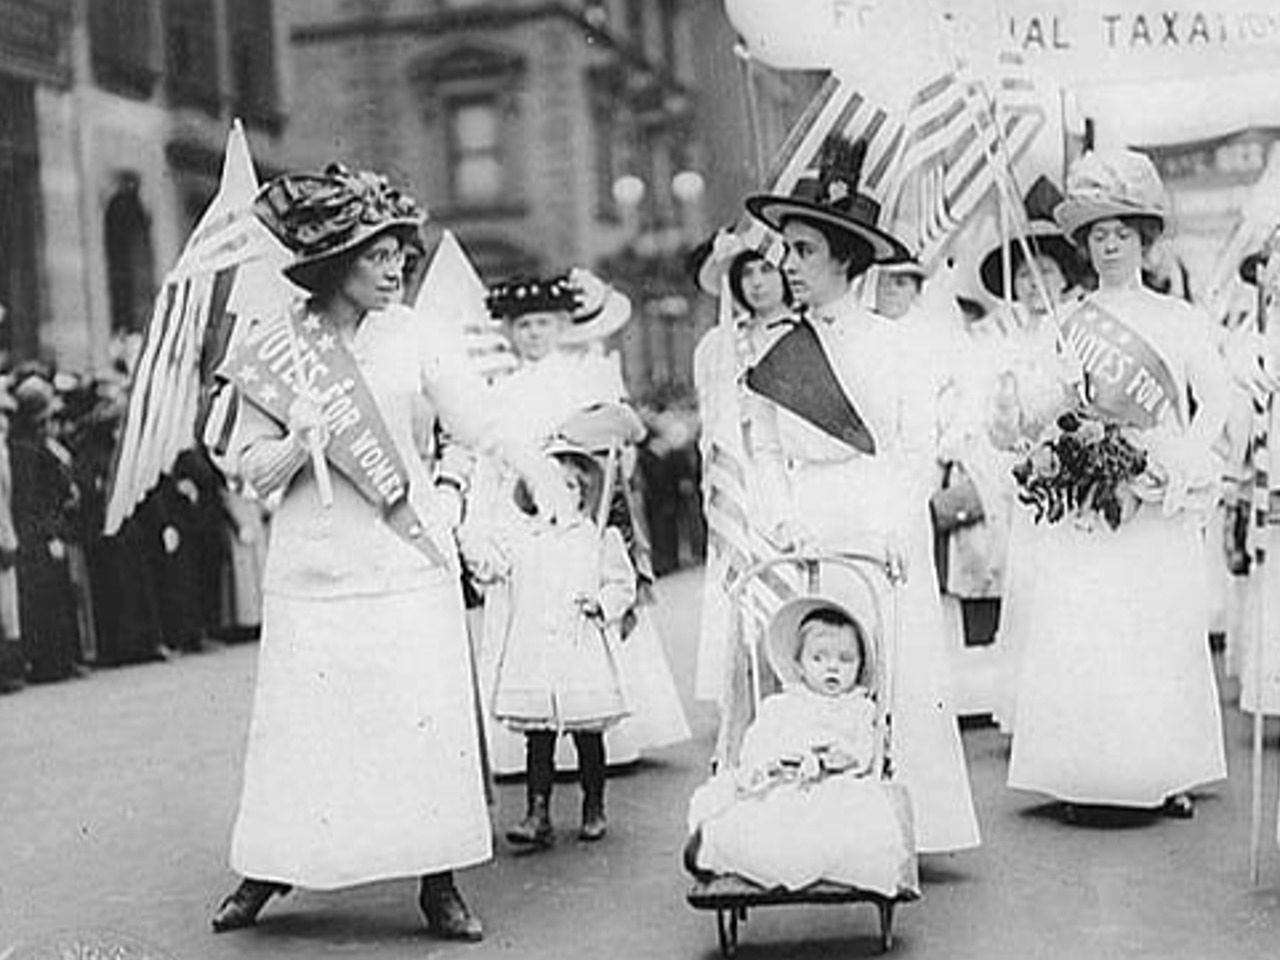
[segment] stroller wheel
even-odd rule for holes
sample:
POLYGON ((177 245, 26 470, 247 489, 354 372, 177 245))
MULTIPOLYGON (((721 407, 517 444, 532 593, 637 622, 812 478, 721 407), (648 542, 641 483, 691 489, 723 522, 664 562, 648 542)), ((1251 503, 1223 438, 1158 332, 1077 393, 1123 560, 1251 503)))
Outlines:
POLYGON ((717 912, 717 928, 719 945, 722 956, 728 960, 732 960, 737 955, 739 913, 745 915, 745 911, 738 908, 719 908, 717 912))
POLYGON ((893 946, 893 934, 892 929, 895 903, 891 901, 883 901, 877 904, 880 916, 881 936, 881 946, 882 952, 889 952, 893 946))

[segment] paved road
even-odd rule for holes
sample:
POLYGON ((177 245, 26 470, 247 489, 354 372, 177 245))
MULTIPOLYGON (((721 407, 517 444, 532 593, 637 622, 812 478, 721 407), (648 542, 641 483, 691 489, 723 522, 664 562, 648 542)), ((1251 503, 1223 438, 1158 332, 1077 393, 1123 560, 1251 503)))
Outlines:
MULTIPOLYGON (((253 647, 223 649, 169 663, 121 669, 0 699, 0 959, 9 945, 71 931, 122 930, 179 958, 461 957, 467 960, 592 958, 709 960, 716 955, 713 919, 687 908, 678 860, 686 799, 703 774, 715 723, 709 709, 692 709, 697 738, 610 779, 611 833, 604 843, 587 848, 567 838, 546 855, 516 856, 503 847, 493 863, 463 874, 463 887, 486 921, 489 938, 477 947, 437 943, 422 934, 411 881, 378 884, 338 894, 298 893, 268 908, 258 929, 214 937, 207 932, 208 915, 233 880, 225 864, 254 671, 253 647)), ((1204 794, 1194 822, 1138 819, 1073 827, 1058 820, 1052 807, 1003 789, 1007 746, 990 727, 968 729, 965 737, 986 843, 978 851, 925 860, 926 899, 899 912, 897 958, 1057 960, 1272 958, 1280 955, 1280 852, 1269 846, 1261 888, 1247 883, 1248 725, 1236 712, 1227 711, 1232 780, 1204 794)), ((876 952, 874 911, 864 907, 777 907, 753 912, 744 930, 742 960, 870 956, 876 952)), ((691 687, 697 577, 683 573, 661 583, 660 623, 686 698, 691 687)), ((522 785, 501 785, 494 820, 503 826, 521 812, 522 785)), ((555 795, 559 820, 572 823, 577 791, 566 787, 555 795)), ((1275 768, 1280 747, 1273 739, 1268 763, 1275 768)), ((1274 769, 1266 793, 1274 814, 1274 769)))

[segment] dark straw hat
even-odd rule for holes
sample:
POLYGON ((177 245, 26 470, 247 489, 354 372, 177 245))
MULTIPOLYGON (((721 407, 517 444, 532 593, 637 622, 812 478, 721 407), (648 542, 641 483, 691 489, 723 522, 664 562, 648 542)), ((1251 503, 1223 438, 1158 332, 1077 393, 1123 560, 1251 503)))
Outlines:
MULTIPOLYGON (((1033 256, 1048 256, 1056 262, 1070 286, 1076 285, 1088 273, 1088 267, 1075 246, 1053 219, 1053 212, 1062 202, 1063 198, 1060 190, 1047 177, 1041 176, 1035 181, 1024 200, 1029 226, 1025 236, 1033 256)), ((986 291, 998 299, 1005 296, 1002 245, 997 245, 984 256, 979 267, 979 277, 986 291)), ((1010 242, 1010 277, 1026 259, 1023 245, 1014 238, 1010 242)))
POLYGON ((911 259, 911 253, 903 243, 878 226, 881 211, 879 203, 869 196, 858 192, 858 185, 866 152, 866 143, 832 135, 824 142, 819 158, 819 168, 816 175, 807 175, 799 180, 789 195, 754 195, 744 202, 748 211, 771 228, 781 232, 785 221, 793 217, 828 225, 860 239, 870 247, 872 263, 898 262, 911 259))
POLYGON ((486 297, 486 305, 492 317, 498 319, 511 320, 530 313, 545 312, 564 312, 572 314, 581 306, 581 293, 570 281, 568 274, 561 274, 550 278, 520 277, 490 288, 486 297))
POLYGON ((396 231, 409 243, 420 244, 419 230, 428 217, 413 199, 390 185, 386 177, 369 171, 353 171, 338 163, 332 163, 321 173, 296 173, 279 176, 261 190, 252 207, 257 218, 294 254, 294 261, 282 271, 290 280, 309 290, 316 289, 319 273, 331 259, 348 252, 388 231, 396 231))

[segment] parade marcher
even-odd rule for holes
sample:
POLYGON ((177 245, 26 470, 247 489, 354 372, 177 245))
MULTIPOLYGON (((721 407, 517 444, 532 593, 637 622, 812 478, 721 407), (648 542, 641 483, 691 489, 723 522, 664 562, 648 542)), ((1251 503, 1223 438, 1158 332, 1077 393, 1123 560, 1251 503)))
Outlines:
POLYGON ((265 568, 269 513, 265 505, 233 479, 229 479, 221 491, 222 510, 226 519, 225 533, 227 544, 223 569, 222 604, 217 632, 220 639, 232 642, 244 642, 258 639, 261 631, 262 611, 262 580, 265 568))
POLYGON ((469 372, 461 342, 450 342, 399 303, 406 246, 417 245, 423 212, 381 176, 332 165, 323 173, 283 175, 264 187, 253 211, 294 256, 285 274, 311 298, 250 335, 221 368, 244 398, 227 456, 259 496, 280 495, 268 549, 258 678, 230 865, 245 878, 212 918, 215 931, 250 926, 268 900, 296 886, 328 890, 389 878, 421 876, 419 903, 430 931, 446 939, 479 940, 483 930, 454 886, 453 871, 491 857, 491 840, 457 560, 450 533, 461 508, 456 490, 436 485, 414 448, 410 410, 420 394, 453 436, 517 464, 550 521, 568 512, 568 495, 550 460, 504 433, 483 382, 469 372), (315 448, 323 448, 335 469, 318 470, 315 448), (293 356, 286 366, 266 359, 293 356))
MULTIPOLYGON (((580 330, 616 328, 619 316, 630 314, 630 301, 586 270, 576 270, 550 277, 522 277, 492 287, 487 301, 492 316, 505 322, 521 367, 495 385, 492 402, 511 433, 539 446, 550 441, 572 417, 591 407, 624 403, 627 394, 618 369, 607 357, 585 350, 580 330)), ((642 520, 638 519, 624 468, 616 489, 610 522, 621 524, 637 575, 640 600, 624 628, 627 639, 620 658, 634 712, 606 732, 607 753, 613 763, 634 762, 642 751, 687 739, 689 733, 670 668, 643 601, 653 579, 642 520)), ((515 480, 510 471, 491 461, 479 463, 468 501, 468 519, 463 529, 464 553, 484 555, 488 548, 477 545, 501 536, 501 527, 519 518, 511 500, 515 480)), ((483 635, 478 658, 482 693, 489 706, 511 600, 509 585, 501 581, 486 588, 483 635)), ((528 744, 503 726, 491 723, 487 732, 493 771, 500 776, 529 770, 528 744)), ((557 745, 556 767, 572 770, 577 757, 563 742, 557 745)), ((625 450, 621 461, 626 465, 633 455, 625 450)))
MULTIPOLYGON (((581 840, 601 840, 606 830, 604 803, 606 768, 604 731, 629 713, 618 663, 622 619, 636 601, 636 576, 621 534, 616 527, 597 524, 605 484, 604 469, 588 450, 555 441, 547 451, 561 464, 567 486, 577 499, 577 511, 553 527, 534 515, 506 528, 502 546, 509 561, 498 574, 510 582, 510 614, 494 683, 493 717, 526 739, 528 808, 524 819, 505 833, 511 843, 546 847, 553 839, 550 802, 555 773, 556 739, 568 732, 574 743, 582 792, 581 840)), ((526 488, 519 483, 515 493, 523 516, 533 510, 526 488)))
POLYGON ((15 692, 25 685, 27 665, 21 642, 18 592, 16 571, 18 544, 12 509, 12 474, 9 451, 9 418, 17 409, 17 404, 6 385, 0 385, 0 693, 15 692))
POLYGON ((1060 332, 1082 368, 1081 387, 1091 412, 1123 427, 1147 456, 1148 470, 1131 487, 1116 526, 1076 515, 1038 531, 1031 550, 1019 556, 1018 582, 1037 585, 1020 619, 1020 662, 1009 787, 1048 795, 1068 804, 1153 808, 1183 819, 1195 812, 1188 790, 1227 776, 1218 696, 1208 644, 1203 524, 1220 471, 1210 451, 1224 421, 1227 385, 1206 319, 1182 301, 1142 287, 1143 252, 1165 227, 1164 190, 1152 161, 1139 153, 1087 153, 1070 170, 1065 199, 1054 212, 1060 227, 1086 252, 1099 278, 1099 289, 1060 317, 1060 332), (1137 383, 1150 405, 1137 402, 1137 383))
POLYGON ((893 707, 898 779, 911 794, 919 852, 958 850, 978 844, 979 836, 959 730, 950 702, 945 633, 933 563, 928 501, 934 469, 933 399, 919 371, 928 362, 911 351, 911 342, 894 323, 862 309, 852 296, 851 282, 875 262, 897 262, 910 256, 903 244, 877 226, 879 205, 857 190, 865 146, 844 141, 827 141, 818 177, 801 178, 793 194, 748 198, 747 210, 785 236, 789 250, 784 264, 794 295, 807 306, 805 321, 783 336, 747 376, 748 386, 771 402, 759 404, 755 423, 769 527, 776 541, 826 550, 891 551, 905 560, 908 578, 902 592, 893 707))
POLYGON ((970 354, 971 364, 969 416, 959 446, 966 470, 982 496, 983 522, 958 529, 949 540, 948 570, 971 571, 970 589, 982 590, 984 578, 1001 602, 995 650, 997 660, 993 715, 1005 732, 1013 730, 1019 637, 1026 631, 1021 614, 1037 587, 1053 588, 1034 577, 1020 577, 1028 568, 1019 558, 1042 530, 1032 522, 1031 513, 1018 507, 1012 472, 1021 446, 1035 442, 1071 395, 1070 383, 1077 368, 1060 341, 1055 312, 1077 299, 1094 278, 1088 264, 1051 216, 1063 194, 1044 176, 1033 184, 1024 201, 1027 226, 1024 245, 1015 238, 988 251, 979 263, 979 282, 990 296, 1002 302, 992 327, 1000 333, 983 337, 970 354))
POLYGON ((745 413, 752 400, 741 379, 747 371, 794 322, 791 293, 782 270, 754 250, 746 249, 731 233, 718 232, 698 273, 698 285, 713 296, 721 295, 720 277, 726 275, 736 315, 731 324, 718 323, 701 338, 693 356, 693 381, 697 394, 700 425, 699 446, 702 468, 702 490, 709 531, 694 690, 696 699, 723 703, 728 667, 726 657, 733 621, 724 581, 735 554, 734 534, 724 526, 751 514, 760 494, 751 460, 745 413))
POLYGON ((79 496, 71 474, 70 454, 52 436, 51 426, 58 401, 53 385, 43 376, 33 372, 17 382, 13 390, 17 406, 11 425, 9 444, 13 486, 12 509, 18 541, 17 572, 22 643, 30 667, 28 679, 37 682, 59 681, 80 673, 80 641, 75 594, 68 561, 67 542, 73 530, 79 496))

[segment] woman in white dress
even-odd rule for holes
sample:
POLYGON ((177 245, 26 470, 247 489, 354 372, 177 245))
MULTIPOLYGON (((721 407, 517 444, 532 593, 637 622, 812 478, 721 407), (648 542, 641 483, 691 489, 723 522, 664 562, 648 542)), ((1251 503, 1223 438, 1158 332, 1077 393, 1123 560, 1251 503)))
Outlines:
MULTIPOLYGON (((591 406, 626 402, 626 390, 617 367, 606 357, 583 348, 582 330, 618 328, 630 313, 630 301, 587 271, 576 270, 560 277, 514 280, 490 291, 490 311, 505 322, 521 367, 496 385, 492 402, 512 433, 539 445, 549 440, 576 414, 591 406)), ((647 609, 638 604, 621 648, 621 664, 633 714, 604 734, 610 764, 634 763, 642 750, 658 748, 687 739, 690 733, 666 655, 647 609)), ((528 769, 525 740, 494 721, 489 708, 509 605, 508 585, 497 582, 486 587, 484 622, 478 659, 491 766, 497 775, 518 774, 528 769)), ((467 543, 486 540, 485 526, 519 522, 512 495, 515 476, 493 460, 480 464, 468 510, 467 543)), ((643 546, 633 554, 643 596, 653 581, 643 546)), ((557 745, 556 768, 574 770, 577 756, 562 737, 557 745)))
POLYGON ((251 329, 222 370, 243 400, 229 450, 230 462, 259 496, 279 495, 264 574, 262 639, 241 798, 232 841, 231 866, 245 878, 212 918, 215 932, 250 926, 268 901, 295 886, 326 890, 397 877, 421 877, 419 903, 431 932, 450 939, 479 940, 483 931, 453 884, 453 870, 490 859, 491 841, 457 561, 450 530, 461 508, 454 490, 437 486, 413 444, 412 413, 423 402, 459 440, 505 457, 522 471, 551 518, 568 514, 567 494, 551 463, 533 447, 507 438, 459 344, 441 343, 400 300, 405 249, 416 242, 423 214, 380 176, 331 166, 322 174, 289 174, 264 187, 253 210, 295 256, 285 275, 311 295, 304 305, 251 329), (336 468, 317 472, 320 449, 336 468))
POLYGON ((970 533, 966 530, 950 544, 952 562, 966 563, 961 554, 972 547, 984 548, 1001 604, 995 647, 997 674, 993 715, 1005 733, 1013 731, 1018 652, 1026 627, 1024 615, 1037 586, 1053 587, 1025 574, 1030 568, 1023 557, 1035 549, 1028 544, 1044 530, 1032 522, 1031 513, 1018 505, 1012 471, 1022 447, 1037 440, 1055 415, 1072 396, 1077 365, 1063 348, 1054 313, 1080 297, 1083 284, 1092 283, 1088 265, 1051 217, 1063 195, 1045 178, 1028 193, 1026 247, 1016 240, 988 251, 980 263, 979 279, 990 296, 1011 302, 1003 312, 1002 334, 975 346, 973 427, 966 439, 966 467, 982 494, 985 522, 970 533), (1006 257, 1011 290, 1006 290, 1006 257))
POLYGON ((933 399, 929 379, 918 374, 927 364, 896 325, 862 309, 851 294, 851 281, 873 264, 909 258, 904 245, 877 227, 878 205, 856 191, 862 157, 859 144, 829 144, 817 179, 803 179, 792 196, 749 197, 747 210, 785 236, 789 251, 784 265, 793 293, 807 308, 807 319, 779 340, 748 377, 748 385, 772 402, 761 403, 755 428, 768 520, 777 541, 827 550, 876 551, 887 547, 903 557, 908 577, 901 596, 901 621, 895 660, 893 723, 897 776, 911 794, 919 852, 954 851, 979 844, 979 834, 959 730, 950 702, 945 632, 934 565, 928 503, 934 466, 933 399), (817 393, 824 379, 833 384, 828 392, 817 393))
POLYGON ((1073 167, 1055 219, 1088 255, 1099 277, 1099 290, 1060 318, 1061 335, 1082 366, 1092 407, 1107 418, 1128 423, 1147 453, 1153 482, 1116 530, 1106 524, 1066 520, 1038 531, 1018 581, 1035 583, 1020 620, 1021 661, 1008 785, 1076 804, 1155 808, 1181 819, 1194 815, 1190 789, 1226 777, 1219 702, 1208 643, 1203 523, 1219 471, 1210 452, 1226 415, 1227 383, 1205 319, 1184 302, 1146 290, 1140 280, 1143 251, 1164 229, 1163 188, 1152 163, 1139 153, 1088 154, 1073 167), (1138 395, 1157 402, 1138 407, 1138 395))
POLYGON ((794 322, 789 288, 781 270, 754 250, 746 249, 726 231, 716 235, 708 260, 699 273, 699 285, 714 295, 721 295, 719 277, 725 274, 737 314, 730 324, 719 323, 703 336, 694 352, 693 374, 698 400, 703 494, 708 521, 708 554, 704 570, 701 617, 695 679, 695 698, 723 706, 728 670, 727 655, 733 621, 724 582, 735 557, 734 532, 744 530, 748 519, 758 508, 759 492, 751 459, 747 412, 753 399, 743 384, 743 375, 794 322))

